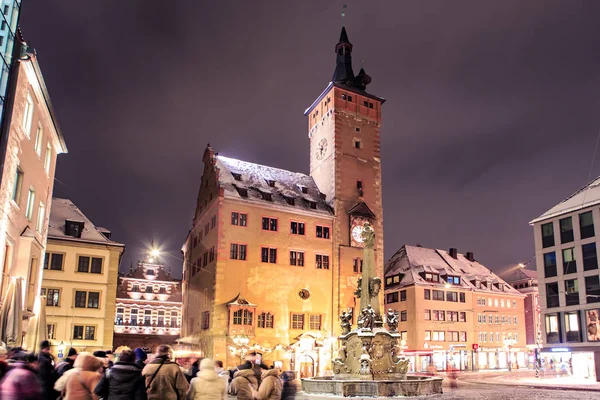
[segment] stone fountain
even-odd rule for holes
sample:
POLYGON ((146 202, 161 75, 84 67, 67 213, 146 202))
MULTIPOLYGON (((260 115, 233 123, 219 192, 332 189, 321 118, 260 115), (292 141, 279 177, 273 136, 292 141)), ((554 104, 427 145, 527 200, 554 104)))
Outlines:
POLYGON ((360 313, 357 317, 357 328, 352 330, 351 322, 353 317, 352 309, 342 312, 340 318, 341 328, 340 345, 337 357, 332 360, 333 377, 319 377, 302 379, 303 390, 308 394, 330 394, 347 397, 356 396, 378 397, 431 395, 442 393, 442 377, 436 377, 408 375, 409 361, 403 354, 403 348, 400 335, 397 331, 398 321, 398 314, 390 309, 386 316, 388 331, 383 328, 384 322, 380 310, 378 297, 382 282, 375 274, 374 265, 374 244, 375 236, 370 224, 366 223, 362 233, 364 248, 362 277, 358 280, 356 297, 360 298, 360 313))

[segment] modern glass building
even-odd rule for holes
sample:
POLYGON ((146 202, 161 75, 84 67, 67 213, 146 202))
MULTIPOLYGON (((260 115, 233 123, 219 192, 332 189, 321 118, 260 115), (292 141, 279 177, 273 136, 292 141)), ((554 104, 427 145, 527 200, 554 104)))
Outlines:
POLYGON ((4 109, 10 73, 12 65, 12 58, 21 6, 22 0, 0 0, 1 7, 0 12, 1 17, 0 22, 0 54, 2 62, 0 80, 0 127, 2 124, 2 120, 4 116, 4 109))

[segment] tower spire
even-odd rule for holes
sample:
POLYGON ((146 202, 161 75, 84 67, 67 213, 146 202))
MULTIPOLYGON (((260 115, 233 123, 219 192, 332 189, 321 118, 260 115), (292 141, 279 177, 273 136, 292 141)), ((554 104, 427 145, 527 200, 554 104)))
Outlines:
POLYGON ((336 68, 332 78, 332 82, 337 82, 346 83, 352 81, 354 78, 351 55, 353 46, 350 42, 344 25, 342 27, 339 42, 335 45, 336 59, 336 68))

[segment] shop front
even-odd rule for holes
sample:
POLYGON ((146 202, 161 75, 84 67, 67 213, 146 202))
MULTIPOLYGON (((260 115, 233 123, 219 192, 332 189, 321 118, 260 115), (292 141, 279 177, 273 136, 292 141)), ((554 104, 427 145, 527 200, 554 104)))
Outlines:
POLYGON ((592 351, 582 351, 569 348, 556 348, 550 348, 542 349, 540 355, 540 361, 542 374, 555 374, 558 376, 572 376, 576 378, 594 381, 598 380, 595 363, 595 353, 592 351))

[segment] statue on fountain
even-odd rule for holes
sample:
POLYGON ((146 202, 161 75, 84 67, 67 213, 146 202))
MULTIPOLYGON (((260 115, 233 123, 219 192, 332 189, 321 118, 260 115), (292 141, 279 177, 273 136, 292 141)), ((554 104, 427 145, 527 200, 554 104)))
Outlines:
POLYGON ((387 320, 388 330, 390 332, 397 332, 398 324, 398 313, 390 308, 388 311, 386 319, 387 320))
POLYGON ((345 335, 349 333, 351 329, 351 323, 353 315, 353 311, 350 307, 347 312, 342 310, 342 314, 340 315, 341 335, 345 335))

